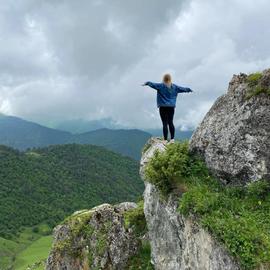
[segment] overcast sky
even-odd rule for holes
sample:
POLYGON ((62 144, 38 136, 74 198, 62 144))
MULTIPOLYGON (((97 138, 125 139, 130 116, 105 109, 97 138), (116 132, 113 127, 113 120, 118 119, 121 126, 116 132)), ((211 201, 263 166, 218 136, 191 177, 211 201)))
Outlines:
POLYGON ((90 120, 110 117, 122 125, 132 127, 144 128, 161 126, 156 105, 156 92, 150 88, 139 86, 146 81, 160 81, 163 73, 171 71, 175 83, 193 88, 195 93, 179 95, 175 120, 182 129, 193 128, 198 124, 218 96, 226 92, 228 83, 234 73, 258 71, 270 67, 270 0, 264 0, 185 0, 79 0, 0 0, 0 112, 47 124, 64 120, 81 118, 90 120))

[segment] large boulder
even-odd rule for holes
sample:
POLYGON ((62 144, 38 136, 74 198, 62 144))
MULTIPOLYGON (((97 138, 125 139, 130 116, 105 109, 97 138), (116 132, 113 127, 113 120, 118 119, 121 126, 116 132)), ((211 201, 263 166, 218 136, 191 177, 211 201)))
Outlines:
POLYGON ((53 247, 47 262, 46 270, 86 270, 95 269, 118 270, 125 269, 129 258, 136 254, 139 247, 139 241, 132 229, 126 229, 124 222, 124 216, 125 212, 137 207, 136 203, 122 203, 115 206, 108 204, 104 204, 89 210, 80 211, 75 213, 61 224, 54 229, 54 240, 53 247))
POLYGON ((250 75, 242 74, 238 75, 234 75, 229 85, 228 92, 216 101, 199 126, 191 138, 190 146, 190 150, 201 155, 204 159, 209 169, 222 181, 226 183, 242 184, 261 179, 270 179, 270 69, 263 72, 250 75))

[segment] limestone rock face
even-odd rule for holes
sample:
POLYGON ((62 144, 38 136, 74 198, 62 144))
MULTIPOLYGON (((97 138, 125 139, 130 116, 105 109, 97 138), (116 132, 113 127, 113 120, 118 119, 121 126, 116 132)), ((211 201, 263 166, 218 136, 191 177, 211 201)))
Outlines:
MULTIPOLYGON (((239 76, 234 75, 229 85, 228 92, 217 100, 205 117, 193 135, 190 144, 190 150, 199 154, 204 158, 209 169, 223 182, 228 183, 245 184, 252 181, 262 179, 270 179, 270 95, 266 93, 262 93, 249 98, 250 86, 248 82, 248 76, 244 74, 237 75, 239 76)), ((270 92, 270 70, 265 70, 257 83, 260 88, 266 89, 270 92)))
POLYGON ((135 203, 122 203, 115 206, 107 204, 102 205, 89 210, 85 210, 76 212, 61 225, 57 226, 54 230, 54 240, 53 247, 47 262, 46 270, 83 270, 94 269, 119 270, 124 269, 129 258, 136 253, 139 243, 135 235, 131 229, 126 229, 124 225, 124 216, 125 211, 138 207, 135 203))
MULTIPOLYGON (((144 209, 145 217, 147 222, 152 254, 152 260, 156 270, 232 270, 236 270, 240 269, 232 257, 230 257, 224 248, 211 237, 211 235, 193 221, 182 216, 177 210, 179 198, 171 196, 167 202, 161 199, 160 195, 155 186, 145 181, 146 188, 144 194, 144 209)), ((164 151, 166 146, 160 140, 152 139, 149 143, 148 149, 143 155, 141 162, 141 174, 144 179, 144 169, 147 163, 155 151, 164 151)))

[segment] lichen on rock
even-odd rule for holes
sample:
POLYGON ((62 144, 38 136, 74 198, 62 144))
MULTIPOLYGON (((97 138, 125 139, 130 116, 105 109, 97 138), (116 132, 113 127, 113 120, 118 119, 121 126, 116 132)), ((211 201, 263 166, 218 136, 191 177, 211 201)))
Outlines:
POLYGON ((68 218, 60 225, 55 228, 54 233, 54 241, 52 250, 48 259, 46 269, 49 270, 76 270, 99 269, 125 269, 129 259, 135 254, 140 246, 139 240, 134 233, 132 228, 126 228, 124 223, 124 214, 128 211, 137 207, 136 203, 122 203, 115 206, 107 204, 101 205, 90 210, 85 210, 76 212, 68 218))

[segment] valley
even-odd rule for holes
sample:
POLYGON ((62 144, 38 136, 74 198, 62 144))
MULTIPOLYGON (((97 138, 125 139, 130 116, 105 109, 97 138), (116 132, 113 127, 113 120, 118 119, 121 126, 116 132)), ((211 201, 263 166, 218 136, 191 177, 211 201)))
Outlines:
POLYGON ((1 244, 0 249, 1 264, 0 269, 6 270, 15 265, 16 270, 22 265, 32 263, 34 258, 43 259, 50 247, 51 235, 52 228, 70 214, 77 210, 88 208, 105 202, 116 203, 124 200, 135 201, 141 196, 143 189, 143 183, 139 177, 138 171, 139 165, 135 160, 110 151, 102 147, 90 145, 66 144, 33 149, 22 152, 6 146, 0 146, 0 214, 1 218, 0 229, 1 244))

